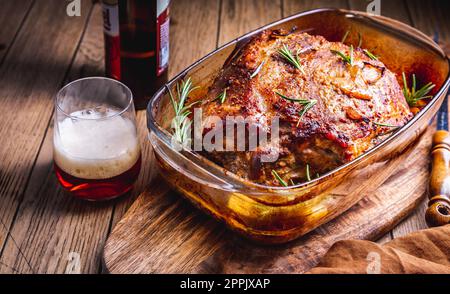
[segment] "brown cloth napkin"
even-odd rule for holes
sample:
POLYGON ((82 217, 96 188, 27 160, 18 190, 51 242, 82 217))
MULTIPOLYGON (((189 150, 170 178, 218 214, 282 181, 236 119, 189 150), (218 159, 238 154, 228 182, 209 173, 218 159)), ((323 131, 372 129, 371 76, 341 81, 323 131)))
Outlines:
POLYGON ((366 273, 397 274, 450 274, 450 225, 419 231, 403 237, 397 238, 387 243, 380 245, 370 241, 354 240, 346 240, 337 242, 331 247, 318 265, 307 273, 320 274, 362 274, 366 273))

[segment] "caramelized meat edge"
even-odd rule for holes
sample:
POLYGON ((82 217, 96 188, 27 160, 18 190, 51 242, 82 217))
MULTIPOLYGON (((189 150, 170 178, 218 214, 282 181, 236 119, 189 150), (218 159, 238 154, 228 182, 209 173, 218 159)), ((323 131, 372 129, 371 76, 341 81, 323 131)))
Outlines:
MULTIPOLYGON (((220 151, 202 152, 203 155, 241 177, 259 183, 276 186, 281 184, 273 175, 273 170, 287 183, 297 183, 307 180, 307 168, 310 179, 329 171, 357 157, 378 143, 390 129, 379 124, 402 126, 413 116, 409 109, 395 75, 380 61, 371 59, 359 48, 354 49, 340 42, 330 42, 320 36, 313 36, 306 33, 290 33, 268 30, 256 36, 227 64, 223 68, 214 82, 202 104, 203 117, 205 125, 205 134, 215 126, 219 119, 224 127, 227 116, 240 116, 246 119, 247 134, 252 126, 272 134, 271 123, 274 116, 279 118, 279 139, 261 143, 252 151, 238 151, 235 139, 223 142, 233 151, 220 151), (287 48, 298 62, 299 68, 280 54, 282 48, 287 48), (261 155, 278 154, 277 160, 273 162, 264 162, 261 155), (316 102, 306 112, 304 100, 316 102), (351 64, 336 52, 340 52, 345 56, 352 57, 351 64), (226 91, 225 99, 216 99, 226 91), (302 99, 302 103, 285 98, 302 99), (213 116, 217 122, 207 121, 213 116)), ((245 144, 249 144, 247 136, 245 144)))

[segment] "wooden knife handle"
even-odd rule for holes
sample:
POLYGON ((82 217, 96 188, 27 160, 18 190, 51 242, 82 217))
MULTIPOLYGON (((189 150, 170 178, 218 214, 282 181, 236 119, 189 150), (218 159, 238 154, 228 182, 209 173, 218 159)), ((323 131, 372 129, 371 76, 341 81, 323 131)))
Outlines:
POLYGON ((425 215, 428 226, 432 227, 444 225, 450 223, 450 133, 446 131, 440 130, 433 135, 432 156, 432 166, 429 187, 429 199, 428 208, 425 215))

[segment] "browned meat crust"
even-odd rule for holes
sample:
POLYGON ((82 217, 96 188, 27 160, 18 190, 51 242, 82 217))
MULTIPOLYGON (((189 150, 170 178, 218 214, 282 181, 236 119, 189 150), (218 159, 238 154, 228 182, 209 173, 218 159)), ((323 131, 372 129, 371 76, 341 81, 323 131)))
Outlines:
POLYGON ((279 116, 280 126, 279 159, 273 163, 262 163, 260 159, 261 154, 273 151, 279 144, 268 144, 259 146, 256 150, 244 152, 203 152, 203 154, 218 164, 244 178, 268 185, 280 185, 270 172, 275 169, 286 182, 292 180, 297 183, 306 179, 306 164, 310 167, 311 177, 321 174, 355 158, 379 142, 381 136, 389 131, 389 127, 384 127, 374 123, 403 126, 412 116, 396 78, 395 74, 388 70, 382 62, 370 58, 359 48, 355 48, 353 54, 353 66, 344 61, 334 50, 350 55, 350 47, 338 42, 329 42, 320 36, 314 36, 304 33, 285 34, 284 32, 268 30, 253 38, 239 53, 235 58, 224 67, 209 90, 202 107, 204 117, 215 115, 225 122, 226 116, 243 116, 253 124, 270 132, 270 122, 274 116, 279 116), (288 101, 277 95, 275 91, 289 97, 311 100, 316 99, 317 103, 300 118, 300 113, 304 106, 297 102, 288 101), (296 68, 277 52, 284 44, 292 52, 297 55, 302 70, 296 68), (216 97, 226 89, 226 100, 222 103, 216 97), (259 72, 252 76, 262 63, 259 72))

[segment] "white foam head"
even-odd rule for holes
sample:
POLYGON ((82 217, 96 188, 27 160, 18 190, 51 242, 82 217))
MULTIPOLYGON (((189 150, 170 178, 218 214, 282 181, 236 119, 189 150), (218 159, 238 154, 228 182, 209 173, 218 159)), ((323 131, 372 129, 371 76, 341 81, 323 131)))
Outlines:
POLYGON ((106 114, 90 110, 88 111, 78 111, 71 114, 72 117, 76 117, 81 119, 73 119, 69 117, 58 123, 59 132, 54 134, 54 160, 57 166, 67 173, 78 178, 91 179, 104 179, 113 177, 121 174, 130 169, 136 163, 140 156, 140 149, 134 124, 129 119, 122 117, 115 112, 111 110, 107 113, 108 119, 98 119, 106 114))

